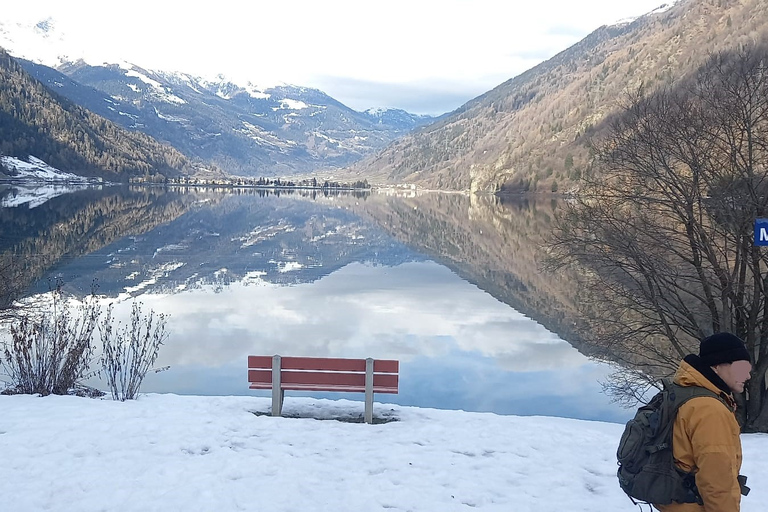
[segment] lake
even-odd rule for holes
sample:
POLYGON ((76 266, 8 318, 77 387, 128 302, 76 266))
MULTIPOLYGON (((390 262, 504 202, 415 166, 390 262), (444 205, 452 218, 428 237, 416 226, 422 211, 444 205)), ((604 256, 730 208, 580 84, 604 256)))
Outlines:
MULTIPOLYGON (((570 327, 576 290, 570 290, 565 276, 549 276, 539 270, 537 245, 552 219, 554 206, 550 201, 503 203, 492 197, 398 191, 367 194, 275 193, 250 189, 221 190, 108 187, 73 191, 30 191, 7 187, 0 192, 0 252, 23 261, 22 281, 32 294, 44 291, 59 278, 67 291, 82 295, 93 287, 125 317, 134 299, 155 311, 167 314, 170 334, 155 365, 169 370, 148 374, 141 391, 213 395, 269 395, 248 389, 245 360, 249 354, 389 358, 401 361, 400 394, 376 396, 377 401, 427 407, 524 415, 547 415, 620 422, 632 416, 602 393, 600 382, 612 369, 587 359, 570 327)), ((361 394, 311 394, 315 397, 363 399, 361 394)))

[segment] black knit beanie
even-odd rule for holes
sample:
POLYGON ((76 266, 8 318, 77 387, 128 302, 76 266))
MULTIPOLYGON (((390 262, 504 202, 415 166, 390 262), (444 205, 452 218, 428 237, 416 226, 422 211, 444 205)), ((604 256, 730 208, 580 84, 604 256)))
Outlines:
POLYGON ((742 360, 751 361, 750 355, 745 346, 745 343, 738 337, 730 333, 723 332, 714 334, 702 340, 700 346, 699 356, 703 363, 710 366, 742 360))

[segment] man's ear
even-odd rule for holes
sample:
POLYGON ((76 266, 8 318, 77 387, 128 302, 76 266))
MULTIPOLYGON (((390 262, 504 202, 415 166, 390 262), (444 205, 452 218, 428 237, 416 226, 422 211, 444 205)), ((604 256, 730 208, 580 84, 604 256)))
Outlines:
POLYGON ((732 363, 721 363, 717 365, 711 367, 715 373, 719 376, 719 370, 723 367, 727 365, 729 365, 732 363))

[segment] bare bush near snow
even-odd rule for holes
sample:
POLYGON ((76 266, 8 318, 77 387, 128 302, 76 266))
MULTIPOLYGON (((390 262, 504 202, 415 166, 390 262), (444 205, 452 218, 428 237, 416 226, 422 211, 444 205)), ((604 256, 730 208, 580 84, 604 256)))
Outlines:
POLYGON ((51 306, 44 309, 30 308, 16 312, 19 317, 10 323, 10 340, 5 343, 2 350, 3 356, 0 367, 10 378, 9 392, 48 395, 53 394, 67 394, 73 391, 78 383, 88 376, 94 348, 91 344, 91 338, 100 314, 100 307, 92 294, 74 308, 59 287, 50 292, 51 306))
POLYGON ((113 399, 122 401, 135 399, 139 392, 143 379, 158 357, 160 347, 167 337, 166 326, 167 315, 157 314, 152 310, 144 316, 141 310, 141 304, 133 302, 129 323, 117 322, 116 327, 113 318, 113 304, 109 305, 105 317, 99 324, 99 330, 102 343, 102 370, 113 399))

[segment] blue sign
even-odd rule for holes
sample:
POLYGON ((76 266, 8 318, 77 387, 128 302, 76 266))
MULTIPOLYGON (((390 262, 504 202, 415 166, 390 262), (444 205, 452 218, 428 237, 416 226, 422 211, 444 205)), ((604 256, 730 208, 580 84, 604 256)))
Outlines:
POLYGON ((755 220, 754 235, 754 245, 759 246, 768 246, 768 218, 764 218, 755 220))

